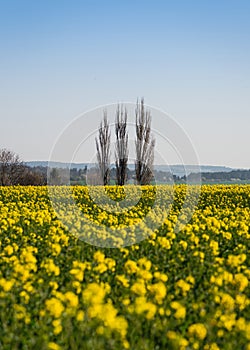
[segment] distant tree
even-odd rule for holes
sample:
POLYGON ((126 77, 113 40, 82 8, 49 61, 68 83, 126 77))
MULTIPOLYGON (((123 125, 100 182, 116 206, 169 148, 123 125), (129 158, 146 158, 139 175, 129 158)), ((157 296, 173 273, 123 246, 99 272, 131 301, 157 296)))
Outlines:
POLYGON ((26 166, 24 166, 23 168, 22 175, 21 173, 19 184, 24 186, 28 185, 37 186, 46 185, 47 181, 46 178, 46 174, 45 174, 41 171, 37 169, 26 166))
POLYGON ((145 110, 143 97, 140 102, 138 100, 135 112, 136 118, 136 139, 135 143, 136 151, 135 172, 136 178, 137 183, 141 185, 146 185, 150 183, 153 177, 153 169, 154 155, 155 139, 152 138, 151 133, 151 115, 149 110, 145 110))
POLYGON ((83 174, 86 175, 87 173, 88 168, 86 164, 83 170, 83 174))
POLYGON ((117 107, 116 116, 115 128, 116 138, 116 147, 115 154, 116 162, 115 160, 116 168, 116 181, 117 185, 123 186, 125 183, 127 179, 127 174, 128 152, 128 144, 127 121, 127 112, 126 107, 124 111, 122 106, 118 105, 117 107))
POLYGON ((107 185, 109 183, 110 175, 110 167, 109 169, 110 163, 110 133, 109 124, 107 118, 107 113, 108 112, 104 111, 103 121, 101 123, 99 129, 99 135, 96 139, 97 158, 99 171, 103 185, 107 185))
POLYGON ((19 156, 15 153, 10 150, 3 148, 5 149, 0 149, 0 184, 1 186, 12 185, 16 185, 20 184, 24 169, 24 166, 19 156))
POLYGON ((49 168, 48 171, 48 184, 53 185, 69 185, 70 183, 70 169, 68 168, 49 168))

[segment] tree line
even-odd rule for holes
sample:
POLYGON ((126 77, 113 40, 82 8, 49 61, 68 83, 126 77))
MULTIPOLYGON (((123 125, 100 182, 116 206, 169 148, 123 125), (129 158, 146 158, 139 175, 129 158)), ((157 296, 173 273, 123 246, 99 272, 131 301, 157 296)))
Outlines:
MULTIPOLYGON (((97 167, 102 186, 110 184, 111 176, 115 181, 116 185, 122 186, 127 182, 129 172, 131 176, 131 173, 128 168, 128 158, 129 154, 128 143, 127 119, 128 115, 127 109, 118 104, 117 106, 115 122, 115 134, 116 138, 115 151, 115 176, 113 170, 110 166, 111 150, 111 133, 106 111, 104 111, 103 119, 100 124, 98 134, 95 140, 96 144, 97 158, 97 167)), ((135 145, 136 153, 134 178, 136 183, 140 185, 147 185, 153 180, 153 167, 155 140, 151 134, 151 112, 145 108, 143 97, 136 105, 135 112, 135 120, 136 136, 135 145)), ((47 168, 39 167, 32 168, 27 166, 16 153, 6 149, 0 149, 0 186, 13 185, 43 185, 47 184, 47 168)), ((68 176, 63 169, 50 169, 51 184, 63 184, 68 176)), ((74 181, 74 176, 76 176, 75 170, 70 169, 70 181, 74 181)), ((87 168, 84 173, 79 174, 81 179, 86 182, 86 176, 87 168)))
MULTIPOLYGON (((202 182, 206 183, 207 182, 214 182, 218 183, 223 182, 242 182, 246 181, 249 182, 250 180, 250 170, 240 169, 238 170, 234 170, 226 172, 202 172, 201 174, 201 178, 202 182)), ((195 181, 197 178, 197 174, 193 173, 192 173, 188 175, 187 179, 191 181, 195 181)))
MULTIPOLYGON (((38 166, 32 167, 25 165, 17 154, 7 149, 0 149, 0 186, 17 185, 46 185, 48 168, 47 166, 38 166)), ((187 176, 179 176, 166 171, 158 170, 154 169, 154 181, 157 183, 181 183, 194 182, 202 180, 202 183, 206 183, 241 182, 250 182, 250 170, 234 170, 227 172, 202 172, 201 174, 191 173, 187 176)), ((61 185, 65 184, 68 178, 70 178, 70 184, 75 185, 95 185, 99 183, 96 180, 96 168, 92 167, 88 169, 87 164, 84 169, 74 168, 54 168, 50 169, 50 183, 56 185, 61 185)), ((127 167, 126 176, 126 181, 130 183, 136 182, 136 171, 127 167)), ((115 165, 110 167, 109 175, 110 177, 110 184, 116 184, 117 170, 115 165)))
MULTIPOLYGON (((155 140, 151 134, 151 114, 150 110, 146 109, 144 103, 143 97, 140 101, 137 100, 135 112, 135 124, 136 132, 135 149, 136 153, 135 166, 135 175, 136 183, 140 185, 149 185, 153 178, 153 170, 154 154, 155 140)), ((128 157, 129 153, 128 144, 127 117, 127 109, 118 104, 116 112, 115 125, 115 139, 116 137, 115 149, 116 184, 122 186, 126 183, 128 176, 128 157)), ((98 168, 102 184, 105 186, 110 183, 110 176, 111 138, 110 126, 107 117, 107 111, 104 111, 103 119, 100 124, 98 137, 96 139, 96 144, 98 168)))
POLYGON ((45 185, 47 181, 46 175, 44 170, 32 168, 24 164, 24 163, 16 153, 10 150, 3 148, 5 149, 0 149, 0 186, 17 185, 45 185))

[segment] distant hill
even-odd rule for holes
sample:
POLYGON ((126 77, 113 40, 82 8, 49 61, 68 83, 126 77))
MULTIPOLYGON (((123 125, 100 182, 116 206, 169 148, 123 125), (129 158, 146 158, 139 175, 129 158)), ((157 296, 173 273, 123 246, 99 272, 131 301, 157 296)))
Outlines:
POLYGON ((189 175, 190 173, 207 172, 211 173, 218 172, 229 172, 233 170, 232 168, 223 166, 218 166, 202 165, 198 167, 199 166, 193 165, 168 165, 170 166, 164 165, 155 165, 154 168, 158 171, 162 171, 166 172, 171 171, 172 174, 181 177, 185 175, 189 175))
MULTIPOLYGON (((194 165, 180 165, 155 165, 154 168, 158 171, 162 171, 167 172, 171 171, 172 174, 181 177, 185 175, 189 175, 191 173, 196 173, 200 171, 204 173, 229 172, 235 169, 229 167, 221 166, 202 165, 198 167, 194 165)), ((51 162, 49 166, 56 168, 70 168, 68 167, 79 169, 83 169, 86 167, 91 168, 96 165, 93 163, 73 163, 55 162, 51 162)), ((48 167, 48 161, 31 161, 29 162, 25 162, 26 165, 32 167, 48 167)), ((134 164, 128 164, 128 169, 134 169, 134 164)))
MULTIPOLYGON (((86 165, 88 167, 93 167, 94 165, 95 164, 87 163, 73 163, 55 162, 50 162, 50 167, 57 168, 71 168, 84 169, 86 165)), ((28 161, 30 162, 25 162, 26 165, 32 167, 47 167, 49 162, 47 161, 28 161)))

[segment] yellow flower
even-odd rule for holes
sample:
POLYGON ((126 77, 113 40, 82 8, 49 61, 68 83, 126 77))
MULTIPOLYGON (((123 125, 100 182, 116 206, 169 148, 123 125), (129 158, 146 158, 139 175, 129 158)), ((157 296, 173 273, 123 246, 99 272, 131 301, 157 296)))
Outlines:
POLYGON ((170 305, 175 311, 176 309, 175 315, 174 313, 174 317, 178 319, 180 318, 182 319, 186 317, 186 308, 178 302, 174 301, 173 302, 172 301, 170 305))
POLYGON ((233 235, 229 232, 223 232, 222 234, 224 238, 228 239, 226 240, 231 240, 232 236, 233 235))
POLYGON ((24 303, 27 304, 29 303, 30 298, 29 294, 25 291, 24 290, 19 293, 20 297, 24 299, 24 303))
POLYGON ((157 309, 156 305, 152 304, 154 303, 148 302, 146 306, 147 306, 147 309, 146 318, 150 320, 153 319, 156 313, 157 309))
POLYGON ((65 298, 66 302, 68 302, 70 307, 75 308, 78 306, 78 296, 73 293, 74 292, 69 291, 65 293, 65 298))
POLYGON ((195 323, 197 324, 193 324, 188 328, 188 332, 190 336, 194 336, 201 340, 205 339, 207 335, 207 331, 206 327, 203 324, 199 323, 195 323))
POLYGON ((241 273, 234 275, 234 284, 237 285, 239 291, 242 292, 243 292, 248 285, 248 278, 244 275, 241 273))
POLYGON ((85 317, 84 311, 80 310, 77 312, 76 319, 76 320, 80 322, 84 320, 84 315, 85 317))
POLYGON ((146 294, 146 288, 144 282, 144 280, 139 280, 133 284, 130 289, 133 292, 138 295, 141 295, 142 296, 146 294))
POLYGON ((162 247, 168 250, 172 249, 171 248, 171 241, 166 238, 167 237, 158 237, 157 240, 162 247))
POLYGON ((128 341, 126 339, 125 341, 124 339, 123 344, 124 349, 129 349, 130 347, 130 345, 128 341))
POLYGON ((94 269, 94 271, 96 271, 101 274, 108 270, 108 269, 105 263, 99 263, 94 269))
POLYGON ((46 259, 46 260, 42 262, 41 267, 44 267, 49 276, 54 274, 55 276, 59 276, 60 274, 60 268, 56 265, 55 264, 53 260, 54 259, 46 259))
POLYGON ((103 310, 103 304, 101 303, 93 303, 93 305, 92 303, 90 307, 89 305, 88 312, 88 316, 91 318, 101 318, 102 320, 103 310))
POLYGON ((7 245, 4 249, 4 252, 8 255, 12 255, 14 250, 12 246, 11 245, 7 245))
POLYGON ((233 298, 228 294, 224 293, 220 293, 221 297, 220 301, 221 305, 225 307, 227 309, 234 309, 234 307, 235 303, 233 298))
POLYGON ((81 291, 81 283, 80 285, 79 281, 73 281, 72 286, 76 289, 76 293, 79 294, 81 291))
POLYGON ((174 340, 178 338, 178 334, 176 332, 172 331, 168 331, 167 333, 167 337, 172 340, 174 340))
POLYGON ((227 264, 233 267, 237 267, 242 264, 243 264, 243 263, 246 259, 246 254, 234 255, 230 254, 228 257, 227 262, 227 264))
POLYGON ((180 348, 180 350, 185 350, 189 343, 187 339, 183 338, 180 338, 178 341, 180 348))
POLYGON ((160 307, 158 310, 159 315, 164 316, 165 315, 165 311, 163 307, 160 307))
POLYGON ((64 307, 61 301, 56 298, 53 297, 53 298, 46 300, 45 303, 46 308, 50 314, 56 318, 59 318, 63 312, 64 311, 64 307))
POLYGON ((55 335, 59 335, 57 334, 61 333, 62 330, 61 321, 57 319, 53 321, 52 324, 54 328, 53 334, 54 333, 55 335))
POLYGON ((124 253, 124 257, 127 257, 129 253, 129 250, 125 248, 120 248, 120 252, 124 253))
POLYGON ((40 310, 39 313, 40 316, 43 317, 44 317, 46 313, 45 310, 40 310))
POLYGON ((211 240, 210 243, 210 245, 209 245, 212 250, 213 255, 218 255, 219 253, 219 245, 217 241, 213 240, 211 240))
POLYGON ((48 345, 48 349, 51 350, 60 350, 61 348, 59 345, 53 342, 49 342, 48 345))
POLYGON ((235 317, 236 319, 236 314, 234 313, 232 314, 227 314, 221 315, 220 320, 225 328, 229 331, 231 331, 234 326, 235 326, 236 322, 235 317))
POLYGON ((138 265, 142 268, 148 271, 151 269, 152 264, 150 260, 148 260, 145 256, 144 258, 140 258, 138 261, 138 265))
POLYGON ((146 312, 146 317, 147 319, 151 319, 154 317, 157 310, 157 306, 152 303, 147 301, 145 297, 137 297, 135 301, 135 312, 139 314, 146 312))
POLYGON ((136 273, 138 269, 138 267, 135 261, 129 260, 127 261, 126 262, 124 266, 127 272, 130 274, 136 273))
POLYGON ((217 333, 217 335, 220 339, 221 338, 224 336, 224 330, 220 329, 219 329, 217 333))
POLYGON ((97 327, 96 332, 97 334, 102 335, 104 334, 105 330, 106 329, 102 326, 98 326, 100 327, 97 327))
POLYGON ((199 257, 201 262, 204 262, 205 255, 204 252, 200 251, 196 251, 192 254, 195 256, 198 256, 199 257))
POLYGON ((59 255, 61 251, 61 247, 60 244, 56 243, 52 244, 51 245, 52 254, 53 256, 57 256, 59 255))
POLYGON ((241 331, 245 331, 246 329, 246 320, 242 317, 240 317, 237 321, 236 319, 235 325, 237 329, 241 331))
POLYGON ((106 265, 109 270, 115 271, 115 269, 114 269, 116 265, 116 261, 114 259, 110 258, 106 258, 104 262, 105 262, 106 265))
POLYGON ((162 304, 164 298, 165 298, 167 291, 167 290, 163 282, 160 281, 160 282, 153 284, 149 286, 148 287, 149 291, 155 295, 155 299, 158 304, 162 304))
POLYGON ((146 281, 151 280, 153 276, 148 270, 140 269, 138 269, 137 274, 138 277, 144 279, 146 281))
POLYGON ((163 281, 161 282, 166 282, 168 280, 168 276, 165 274, 158 271, 157 271, 155 272, 154 273, 154 277, 157 279, 163 281))
POLYGON ((182 279, 181 279, 176 283, 176 287, 179 287, 182 291, 183 295, 185 296, 190 289, 191 289, 191 285, 182 279))
POLYGON ((105 259, 105 254, 101 253, 103 252, 98 251, 96 252, 95 252, 93 256, 94 260, 98 262, 99 263, 103 263, 105 259))
POLYGON ((123 286, 127 288, 128 286, 129 288, 129 282, 127 278, 123 275, 116 275, 115 277, 123 286))
POLYGON ((77 269, 75 268, 73 269, 72 269, 68 272, 73 275, 74 275, 74 276, 76 280, 81 282, 82 280, 83 282, 84 273, 81 269, 77 269))
POLYGON ((50 281, 49 284, 52 289, 57 290, 59 286, 57 282, 54 281, 50 281))
POLYGON ((127 298, 122 301, 123 305, 128 306, 130 303, 130 299, 127 298))
POLYGON ((193 286, 195 283, 195 278, 191 275, 189 275, 186 279, 186 281, 192 284, 193 286))
POLYGON ((249 305, 249 300, 245 297, 247 296, 243 294, 239 294, 237 295, 236 296, 236 304, 240 305, 239 306, 239 309, 242 310, 248 305, 249 305))
POLYGON ((14 280, 6 280, 5 278, 1 278, 0 281, 0 285, 3 289, 5 292, 9 292, 12 288, 15 282, 14 280))
POLYGON ((102 303, 106 294, 106 290, 103 287, 96 283, 90 283, 87 287, 83 292, 82 294, 83 298, 83 301, 86 303, 94 304, 98 304, 102 303))
POLYGON ((186 250, 188 246, 188 243, 185 241, 181 240, 179 243, 182 247, 185 251, 186 250))
POLYGON ((220 350, 220 349, 216 343, 211 343, 213 344, 207 344, 204 346, 204 350, 220 350))

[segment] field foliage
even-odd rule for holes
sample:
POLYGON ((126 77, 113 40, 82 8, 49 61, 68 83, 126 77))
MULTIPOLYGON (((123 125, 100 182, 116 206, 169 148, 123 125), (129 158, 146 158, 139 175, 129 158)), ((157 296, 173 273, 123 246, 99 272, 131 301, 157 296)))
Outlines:
MULTIPOLYGON (((76 350, 119 349, 146 350, 161 349, 250 350, 250 186, 227 185, 202 186, 200 197, 191 220, 178 232, 174 231, 187 190, 186 185, 174 186, 173 202, 167 216, 152 234, 138 243, 135 231, 130 239, 131 246, 116 248, 104 248, 89 244, 77 236, 77 224, 72 223, 74 230, 68 230, 56 214, 50 200, 47 187, 0 187, 0 349, 9 350, 26 349, 76 350)), ((98 205, 92 204, 88 187, 73 187, 73 192, 78 208, 89 217, 88 236, 91 237, 91 223, 121 228, 141 220, 150 211, 155 194, 153 187, 144 187, 142 199, 135 209, 118 215, 107 210, 99 210, 98 205)), ((110 196, 119 202, 124 198, 123 190, 109 187, 110 196)), ((166 204, 169 199, 169 188, 161 186, 160 191, 166 191, 166 204)), ((70 218, 72 208, 69 202, 66 212, 70 218)), ((55 192, 65 191, 64 187, 54 187, 55 192)), ((118 244, 124 237, 114 237, 118 244)))

